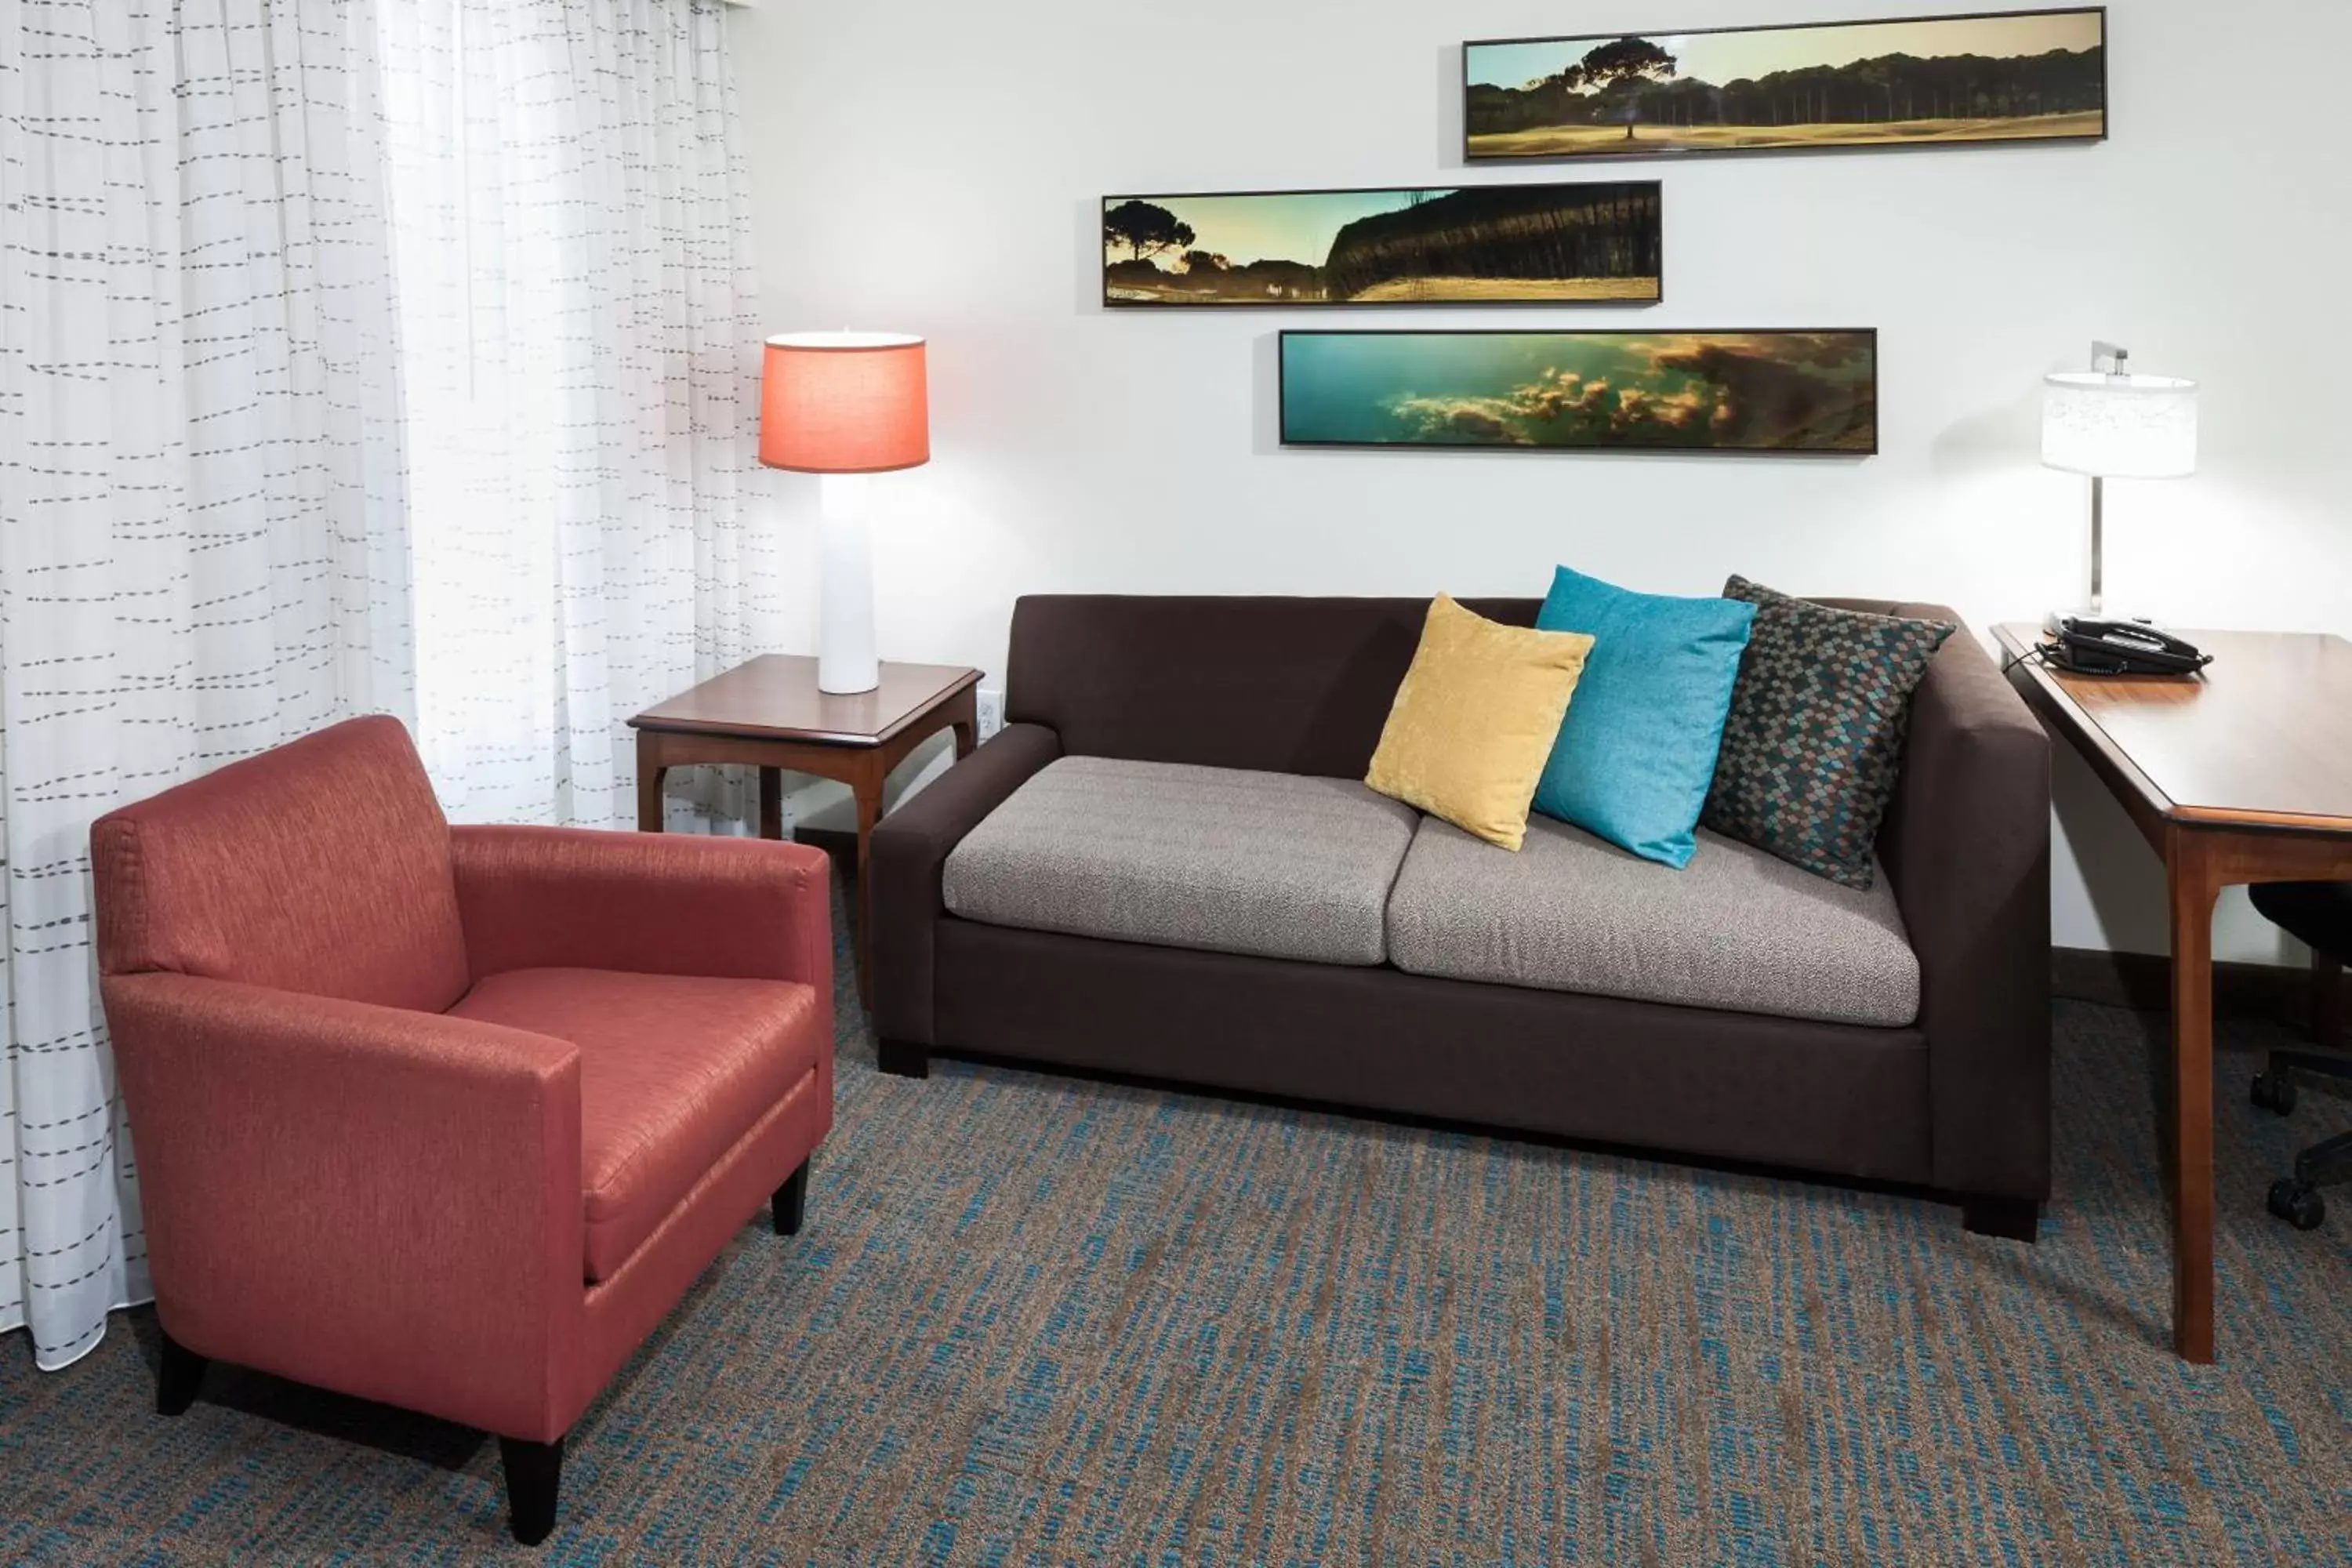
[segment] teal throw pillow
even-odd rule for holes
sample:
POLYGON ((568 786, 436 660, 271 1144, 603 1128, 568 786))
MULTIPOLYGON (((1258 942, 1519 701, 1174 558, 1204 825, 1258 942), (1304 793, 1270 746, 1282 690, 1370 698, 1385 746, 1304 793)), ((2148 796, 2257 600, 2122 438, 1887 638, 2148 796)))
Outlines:
POLYGON ((1696 853, 1695 830, 1707 798, 1739 668, 1757 612, 1752 605, 1722 598, 1685 598, 1633 593, 1579 574, 1560 566, 1536 624, 1538 630, 1585 632, 1596 637, 1575 696, 1537 789, 1532 807, 1643 858, 1680 869, 1696 853))

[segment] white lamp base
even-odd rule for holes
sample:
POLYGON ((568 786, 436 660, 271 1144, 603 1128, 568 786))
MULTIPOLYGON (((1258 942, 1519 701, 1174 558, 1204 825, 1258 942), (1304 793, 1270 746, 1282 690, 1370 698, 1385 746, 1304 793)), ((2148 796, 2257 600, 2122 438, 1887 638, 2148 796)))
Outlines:
POLYGON ((818 688, 827 694, 853 694, 874 690, 878 685, 878 662, 876 648, 871 538, 866 508, 867 476, 850 474, 819 475, 821 574, 818 688))

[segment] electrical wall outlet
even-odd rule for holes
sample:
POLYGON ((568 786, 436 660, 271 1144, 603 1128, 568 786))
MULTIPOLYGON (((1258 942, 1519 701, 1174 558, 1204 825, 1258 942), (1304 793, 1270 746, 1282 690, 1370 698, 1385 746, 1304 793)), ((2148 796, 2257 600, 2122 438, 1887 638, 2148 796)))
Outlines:
POLYGON ((978 740, 984 741, 994 735, 1003 727, 1004 695, 1002 690, 982 687, 976 693, 978 740))

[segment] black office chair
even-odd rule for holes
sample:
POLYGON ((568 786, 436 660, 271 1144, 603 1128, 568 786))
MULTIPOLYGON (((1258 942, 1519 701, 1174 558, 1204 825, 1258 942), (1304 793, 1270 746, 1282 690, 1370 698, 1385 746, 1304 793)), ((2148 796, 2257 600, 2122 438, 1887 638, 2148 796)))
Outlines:
MULTIPOLYGON (((2332 1050, 2342 1047, 2345 1018, 2344 968, 2352 959, 2352 881, 2259 885, 2251 889, 2257 910, 2314 950, 2312 1018, 2316 1043, 2332 1050)), ((2294 1174, 2273 1183, 2267 1198, 2271 1212, 2303 1230, 2315 1229, 2324 1222, 2326 1210, 2319 1187, 2352 1180, 2352 1133, 2318 1143, 2298 1153, 2294 1174)), ((2270 1055, 2267 1068, 2252 1081, 2253 1104, 2286 1115, 2295 1107, 2297 1076, 2325 1079, 2332 1089, 2352 1083, 2352 1057, 2274 1049, 2270 1055)))

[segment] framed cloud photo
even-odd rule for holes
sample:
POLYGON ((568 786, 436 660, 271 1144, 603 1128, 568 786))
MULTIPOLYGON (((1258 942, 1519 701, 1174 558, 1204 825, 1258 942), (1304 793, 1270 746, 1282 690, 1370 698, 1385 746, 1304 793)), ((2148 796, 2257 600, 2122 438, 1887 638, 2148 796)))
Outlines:
POLYGON ((1280 438, 1287 447, 1482 448, 1529 451, 1652 451, 1870 456, 1878 450, 1876 332, 1863 329, 1822 331, 1285 331, 1279 342, 1280 438))
POLYGON ((1475 304, 1651 304, 1662 299, 1661 189, 1657 182, 1640 181, 1107 196, 1102 203, 1103 303, 1112 309, 1475 304))
POLYGON ((1550 160, 2031 142, 2098 142, 2107 135, 2106 11, 2092 7, 1840 23, 1478 41, 1464 45, 1466 157, 1472 160, 1550 160))

